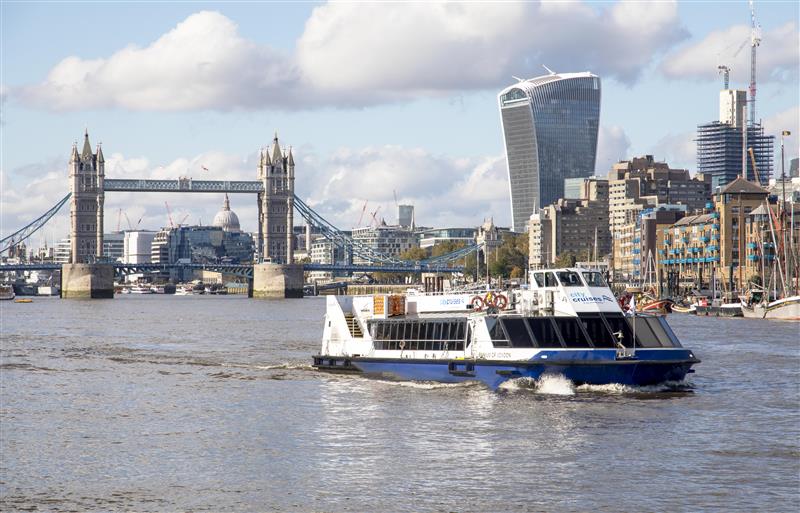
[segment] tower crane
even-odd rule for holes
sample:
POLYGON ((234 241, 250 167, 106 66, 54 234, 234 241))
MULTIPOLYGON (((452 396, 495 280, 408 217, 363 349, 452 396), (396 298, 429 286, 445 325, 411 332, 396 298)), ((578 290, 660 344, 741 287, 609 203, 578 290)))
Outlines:
POLYGON ((751 17, 751 35, 750 39, 751 47, 751 77, 749 90, 750 92, 750 101, 752 104, 750 110, 750 125, 755 125, 756 80, 756 58, 757 48, 760 44, 761 40, 760 26, 757 24, 755 16, 754 4, 753 0, 749 1, 751 17))
POLYGON ((358 222, 356 226, 359 227, 360 227, 365 213, 368 202, 368 200, 367 199, 364 203, 358 222))
POLYGON ((375 224, 375 226, 379 226, 381 224, 380 223, 377 218, 377 215, 381 208, 380 204, 371 214, 372 220, 375 224))
POLYGON ((175 228, 172 217, 170 208, 167 202, 165 200, 165 205, 168 215, 168 217, 170 228, 175 228))

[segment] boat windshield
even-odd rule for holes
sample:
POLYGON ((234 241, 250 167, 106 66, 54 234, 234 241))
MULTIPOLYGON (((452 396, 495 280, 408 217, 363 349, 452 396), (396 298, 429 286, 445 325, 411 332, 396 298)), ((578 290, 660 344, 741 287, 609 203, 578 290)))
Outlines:
POLYGON ((592 271, 584 271, 582 273, 583 277, 586 282, 587 286, 594 287, 608 287, 600 272, 592 271))
POLYGON ((583 286, 583 285, 577 272, 571 271, 558 271, 557 274, 559 280, 564 287, 572 287, 583 286))

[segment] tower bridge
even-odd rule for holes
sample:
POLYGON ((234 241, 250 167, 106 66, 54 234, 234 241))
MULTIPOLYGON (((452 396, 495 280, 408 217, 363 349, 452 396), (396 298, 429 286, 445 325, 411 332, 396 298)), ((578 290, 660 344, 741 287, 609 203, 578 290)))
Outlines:
MULTIPOLYGON (((253 266, 210 266, 217 269, 252 278, 255 296, 281 297, 302 296, 303 270, 330 270, 354 272, 461 272, 464 268, 450 265, 453 261, 481 248, 477 245, 462 248, 450 254, 415 262, 402 261, 392 256, 381 254, 371 247, 352 239, 313 210, 294 193, 295 165, 292 149, 281 149, 276 133, 270 150, 260 152, 256 180, 194 180, 184 177, 174 180, 152 179, 114 179, 105 177, 105 161, 100 144, 93 153, 87 130, 80 153, 76 143, 72 149, 69 164, 70 193, 42 216, 0 241, 0 254, 42 228, 69 199, 70 216, 71 263, 62 265, 62 297, 113 297, 113 276, 156 267, 194 266, 209 269, 207 264, 102 264, 105 192, 155 192, 255 194, 258 206, 257 263, 253 266), (296 209, 309 225, 317 227, 323 235, 350 255, 349 263, 332 265, 316 264, 295 265, 293 261, 294 243, 293 216, 296 209), (357 265, 351 264, 354 253, 371 264, 357 265)), ((29 265, 0 265, 0 271, 45 270, 59 264, 33 264, 29 265)))

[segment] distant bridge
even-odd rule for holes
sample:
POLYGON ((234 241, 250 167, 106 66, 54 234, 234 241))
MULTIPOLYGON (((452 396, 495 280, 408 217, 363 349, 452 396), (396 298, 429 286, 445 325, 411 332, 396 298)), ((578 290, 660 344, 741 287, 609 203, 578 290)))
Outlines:
MULTIPOLYGON (((404 261, 395 256, 380 253, 370 246, 349 236, 325 219, 295 195, 294 206, 308 223, 318 228, 323 235, 338 247, 343 248, 348 255, 359 258, 367 264, 304 264, 304 271, 412 273, 433 272, 451 273, 463 272, 463 266, 452 266, 448 264, 483 248, 477 243, 446 254, 419 261, 404 261)), ((183 192, 206 193, 242 193, 259 194, 265 190, 262 181, 194 180, 183 178, 176 180, 127 179, 103 179, 103 190, 107 192, 183 192)), ((251 278, 253 274, 251 266, 215 264, 114 264, 116 274, 124 274, 182 268, 217 270, 251 278)), ((0 254, 25 240, 47 223, 67 202, 72 194, 68 194, 48 211, 16 232, 0 240, 0 254)), ((60 264, 23 264, 22 266, 0 265, 0 271, 29 270, 59 270, 60 264)))

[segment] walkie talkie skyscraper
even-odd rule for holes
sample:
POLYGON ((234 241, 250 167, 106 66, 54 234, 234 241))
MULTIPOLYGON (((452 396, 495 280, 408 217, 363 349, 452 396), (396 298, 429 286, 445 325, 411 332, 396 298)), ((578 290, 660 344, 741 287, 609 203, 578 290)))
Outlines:
POLYGON ((601 93, 600 78, 589 72, 576 73, 555 73, 518 82, 500 92, 498 99, 501 116, 509 177, 513 226, 515 232, 524 232, 534 208, 552 203, 564 195, 564 178, 588 177, 594 175, 599 122, 601 93))

